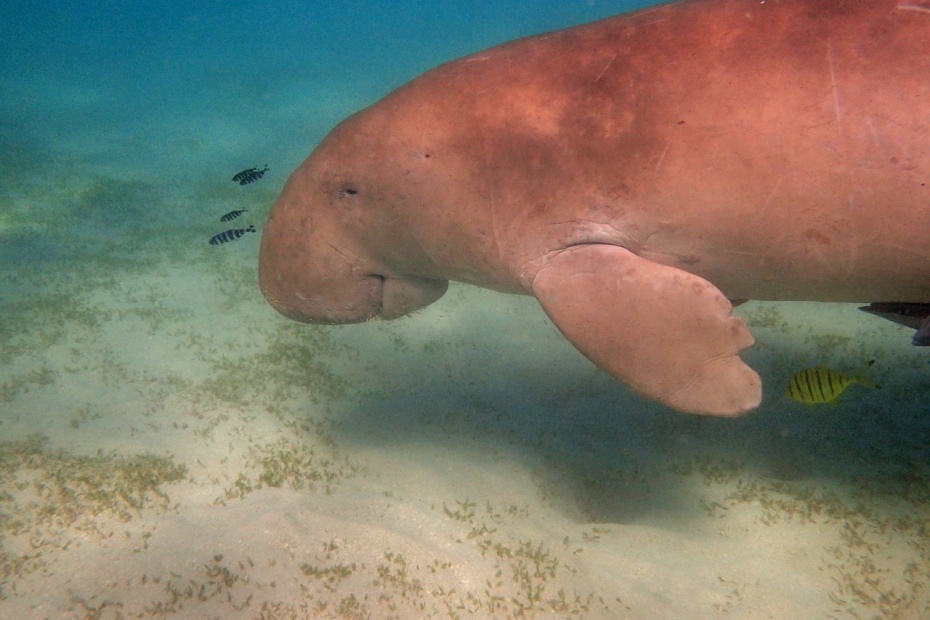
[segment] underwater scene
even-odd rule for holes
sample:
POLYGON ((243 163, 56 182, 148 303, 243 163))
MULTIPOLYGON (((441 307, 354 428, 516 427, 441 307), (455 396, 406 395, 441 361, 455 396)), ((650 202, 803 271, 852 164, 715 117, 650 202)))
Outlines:
POLYGON ((640 397, 590 362, 565 339, 533 297, 509 295, 453 281, 441 300, 407 317, 348 325, 306 325, 281 317, 258 290, 257 269, 262 227, 287 178, 337 123, 433 66, 508 40, 589 22, 648 4, 617 0, 271 2, 60 2, 11 0, 0 21, 0 618, 390 619, 930 618, 930 351, 910 344, 915 330, 860 311, 856 304, 749 301, 734 308, 757 340, 742 356, 763 378, 763 403, 737 419, 688 415, 640 397))

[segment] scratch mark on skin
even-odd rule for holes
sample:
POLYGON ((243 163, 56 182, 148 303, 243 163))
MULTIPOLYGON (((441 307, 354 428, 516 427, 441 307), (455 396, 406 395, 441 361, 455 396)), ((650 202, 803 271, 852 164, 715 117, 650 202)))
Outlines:
POLYGON ((834 68, 832 43, 828 43, 828 60, 834 103, 836 118, 838 123, 841 122, 842 115, 840 106, 839 97, 834 68))
POLYGON ((930 7, 912 4, 898 4, 895 9, 906 11, 910 11, 926 13, 930 14, 930 7))
POLYGON ((762 204, 764 208, 768 208, 771 202, 780 189, 783 182, 783 176, 779 176, 775 182, 772 186, 771 189, 762 204))
POLYGON ((657 163, 655 169, 656 172, 658 172, 670 147, 670 141, 668 141, 665 146, 664 150, 663 150, 657 163))
POLYGON ((601 71, 597 76, 594 81, 597 82, 603 77, 609 68, 617 58, 618 54, 616 51, 601 71))
POLYGON ((866 121, 870 132, 872 137, 873 142, 878 142, 878 136, 876 131, 871 117, 867 117, 866 121))
POLYGON ((359 257, 350 251, 346 250, 344 251, 331 243, 327 243, 327 245, 333 252, 341 257, 344 261, 350 265, 356 265, 360 263, 359 257))

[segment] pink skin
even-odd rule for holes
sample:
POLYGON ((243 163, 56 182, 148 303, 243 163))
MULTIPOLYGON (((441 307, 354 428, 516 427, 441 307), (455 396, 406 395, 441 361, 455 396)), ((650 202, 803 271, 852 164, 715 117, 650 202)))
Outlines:
POLYGON ((287 316, 305 322, 342 323, 400 316, 439 299, 451 279, 512 293, 535 295, 573 343, 595 362, 643 394, 681 410, 733 415, 758 405, 758 378, 739 360, 738 351, 753 341, 740 321, 731 316, 728 299, 930 302, 930 1, 858 0, 692 0, 653 8, 564 31, 520 40, 442 65, 340 124, 291 176, 264 229, 260 261, 260 286, 271 304, 287 316), (653 373, 668 373, 666 382, 648 377, 610 351, 638 352, 649 348, 653 373), (600 335, 624 319, 610 310, 621 305, 639 321, 605 348, 600 335), (714 389, 729 389, 738 396, 726 403, 711 400, 714 389), (699 344, 679 347, 696 329, 711 335, 699 344), (580 274, 592 279, 569 300, 558 292, 575 289, 580 274), (645 270, 654 276, 624 280, 622 275, 645 270), (689 307, 708 311, 701 320, 687 314, 689 307), (600 308, 574 301, 597 297, 600 308), (600 294, 622 280, 611 298, 600 294))

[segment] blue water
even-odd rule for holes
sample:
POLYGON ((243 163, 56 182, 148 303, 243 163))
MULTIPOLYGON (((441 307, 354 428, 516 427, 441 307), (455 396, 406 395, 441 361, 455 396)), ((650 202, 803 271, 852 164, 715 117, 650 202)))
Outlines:
MULTIPOLYGON (((294 164, 338 120, 437 63, 513 38, 572 25, 627 10, 637 3, 621 2, 551 2, 527 7, 509 2, 411 3, 354 2, 348 7, 301 2, 243 3, 105 2, 64 4, 15 2, 6 5, 0 31, 3 40, 4 141, 20 149, 57 149, 78 141, 86 149, 89 134, 99 137, 98 165, 120 155, 114 144, 131 137, 148 142, 149 155, 166 159, 182 136, 163 134, 166 125, 179 125, 190 139, 207 139, 218 123, 234 134, 235 146, 215 144, 209 158, 245 156, 241 151, 270 152, 289 157, 278 166, 294 164), (321 101, 333 97, 322 90, 337 90, 342 109, 320 109, 321 101)), ((182 153, 176 165, 190 166, 196 161, 182 153)), ((168 163, 160 159, 138 164, 152 166, 168 163)))
MULTIPOLYGON (((278 185, 338 121, 437 63, 516 37, 576 24, 631 8, 628 2, 554 3, 529 10, 517 3, 469 2, 450 8, 428 2, 393 5, 375 2, 352 3, 350 8, 318 7, 313 3, 51 3, 8 2, 0 26, 0 91, 5 109, 0 124, 4 185, 48 184, 65 175, 97 175, 150 184, 152 192, 170 193, 179 181, 218 178, 248 166, 271 162, 278 185)), ((30 238, 18 247, 11 247, 9 238, 0 252, 7 261, 72 255, 60 240, 30 238)), ((194 214, 186 196, 177 201, 183 213, 159 213, 162 224, 194 214)), ((146 214, 134 196, 127 218, 146 214)), ((94 243, 77 243, 81 251, 94 252, 94 243)), ((111 223, 122 215, 108 208, 106 216, 111 223)), ((88 227, 86 218, 70 226, 88 227)), ((4 208, 21 211, 24 207, 8 204, 4 208)))
MULTIPOLYGON (((552 606, 526 611, 526 617, 799 617, 923 617, 930 583, 930 445, 928 357, 909 345, 911 332, 840 305, 747 304, 741 308, 758 342, 745 358, 763 375, 767 399, 760 410, 738 421, 686 417, 644 401, 594 369, 566 344, 530 299, 511 299, 458 286, 435 308, 395 324, 332 328, 296 327, 267 308, 255 285, 258 234, 212 249, 206 241, 226 228, 261 224, 287 177, 336 123, 432 66, 491 45, 624 12, 644 3, 599 0, 423 2, 13 2, 4 3, 0 25, 0 452, 31 435, 49 437, 53 446, 74 454, 151 452, 171 456, 190 468, 190 481, 165 489, 178 504, 174 511, 144 510, 124 525, 107 512, 54 528, 40 523, 26 495, 36 471, 6 460, 0 476, 0 617, 134 617, 159 602, 164 617, 259 617, 261 576, 244 565, 267 552, 263 568, 280 583, 304 582, 274 599, 285 617, 310 617, 306 601, 327 602, 325 617, 389 617, 371 555, 319 551, 323 545, 370 547, 382 537, 348 527, 355 522, 398 532, 418 513, 426 524, 413 540, 408 582, 393 572, 399 606, 429 600, 431 617, 452 617, 441 597, 430 599, 411 582, 475 594, 487 588, 477 576, 501 566, 507 581, 527 556, 500 551, 530 539, 559 556, 563 570, 548 585, 610 600, 557 613, 552 606), (250 530, 254 513, 217 503, 242 470, 259 487, 252 450, 292 436, 321 453, 368 465, 368 477, 348 477, 331 496, 294 485, 288 494, 251 495, 238 506, 258 511, 264 501, 279 511, 250 530), (817 363, 852 372, 875 358, 870 374, 882 389, 851 388, 839 406, 813 408, 781 398, 787 376, 817 363), (181 596, 170 610, 164 583, 210 580, 199 569, 221 556, 241 562, 241 578, 205 600, 181 596), (305 562, 366 565, 364 576, 325 588, 298 569, 305 562), (440 507, 477 498, 479 513, 458 533, 440 507), (653 549, 639 527, 691 544, 683 557, 653 549), (257 533, 262 527, 289 531, 291 555, 275 556, 257 533), (237 170, 266 164, 271 171, 245 189, 229 181, 237 170), (480 524, 497 547, 456 555, 480 524), (348 525, 302 526, 310 507, 348 525), (794 569, 808 585, 796 597, 777 594, 792 583, 794 569), (249 211, 233 223, 220 224, 219 215, 243 207, 249 211), (757 553, 759 571, 736 583, 757 553), (348 598, 371 596, 355 616, 348 598), (734 563, 732 573, 714 571, 723 557, 734 563), (825 509, 826 498, 840 498, 844 510, 825 509), (705 514, 698 501, 726 504, 705 514), (455 564, 459 582, 437 567, 455 564), (433 566, 419 543, 438 556, 433 566)), ((509 583, 499 586, 500 608, 467 600, 458 617, 515 617, 509 583)))

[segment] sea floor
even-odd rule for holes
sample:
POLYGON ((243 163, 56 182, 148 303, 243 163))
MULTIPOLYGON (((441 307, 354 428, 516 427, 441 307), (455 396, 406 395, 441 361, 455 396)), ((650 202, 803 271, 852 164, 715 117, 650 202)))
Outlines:
MULTIPOLYGON (((458 284, 436 305, 402 320, 337 327, 302 326, 276 316, 255 287, 256 235, 217 248, 183 239, 136 250, 130 262, 115 258, 137 239, 129 233, 102 256, 68 260, 38 260, 3 271, 3 323, 0 329, 0 616, 23 618, 789 618, 919 618, 930 608, 930 475, 926 352, 908 346, 910 332, 844 305, 748 303, 739 308, 759 340, 746 359, 763 374, 767 393, 762 409, 736 420, 681 415, 640 399, 586 362, 558 333, 532 298, 511 297, 458 284), (838 406, 809 407, 782 397, 788 375, 816 363, 854 372, 872 358, 871 376, 882 389, 851 387, 838 406)), ((262 206, 248 201, 260 222, 262 206)))

